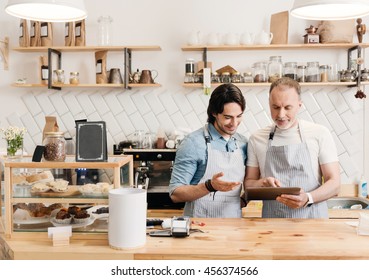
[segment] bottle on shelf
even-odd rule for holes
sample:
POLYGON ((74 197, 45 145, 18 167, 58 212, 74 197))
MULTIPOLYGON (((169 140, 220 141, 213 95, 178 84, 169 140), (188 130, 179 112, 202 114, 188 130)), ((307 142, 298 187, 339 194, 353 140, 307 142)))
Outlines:
POLYGON ((362 176, 359 182, 358 187, 358 196, 361 197, 366 198, 368 194, 367 193, 367 182, 364 177, 365 176, 362 176))

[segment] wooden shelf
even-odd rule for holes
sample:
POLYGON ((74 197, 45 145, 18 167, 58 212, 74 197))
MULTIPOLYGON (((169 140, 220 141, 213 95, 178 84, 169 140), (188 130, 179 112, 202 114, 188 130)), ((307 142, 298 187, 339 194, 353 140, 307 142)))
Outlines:
POLYGON ((357 46, 364 48, 369 48, 369 43, 353 44, 355 43, 337 43, 335 44, 280 44, 272 45, 274 44, 266 45, 217 45, 219 46, 205 45, 183 46, 181 51, 203 51, 205 48, 208 51, 226 51, 259 50, 282 49, 280 50, 293 49, 348 49, 357 46))
POLYGON ((44 52, 46 51, 50 48, 63 52, 80 52, 103 51, 103 50, 110 51, 124 51, 124 49, 128 49, 134 51, 160 51, 162 47, 158 46, 74 46, 70 47, 64 46, 52 46, 50 47, 19 47, 13 48, 14 51, 23 52, 44 52))
MULTIPOLYGON (((308 83, 300 83, 301 86, 355 86, 357 82, 310 82, 308 83)), ((233 84, 239 87, 270 87, 271 83, 235 83, 233 84)), ((182 86, 188 88, 203 88, 203 84, 199 83, 183 83, 182 86)), ((214 83, 210 86, 215 87, 221 85, 221 83, 214 83)), ((369 85, 369 82, 361 82, 362 85, 369 85)))
MULTIPOLYGON (((124 84, 80 84, 76 85, 68 84, 63 84, 61 85, 52 85, 54 86, 64 88, 124 88, 124 84)), ((21 84, 13 83, 12 86, 14 87, 25 88, 42 87, 46 87, 47 89, 47 84, 21 84)), ((159 87, 162 85, 160 84, 154 83, 156 84, 130 84, 127 86, 133 88, 152 87, 159 87)))

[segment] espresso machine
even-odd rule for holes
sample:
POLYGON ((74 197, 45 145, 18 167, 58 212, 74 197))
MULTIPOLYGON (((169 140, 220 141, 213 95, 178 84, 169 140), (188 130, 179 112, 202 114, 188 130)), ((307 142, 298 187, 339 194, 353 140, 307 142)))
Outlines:
MULTIPOLYGON (((181 209, 184 207, 184 203, 173 203, 169 196, 168 188, 176 153, 176 149, 145 149, 123 148, 114 145, 114 155, 124 154, 133 156, 134 166, 134 187, 145 189, 147 190, 147 197, 148 209, 181 209)), ((123 172, 123 179, 128 177, 124 175, 129 171, 123 172)), ((127 182, 121 182, 124 184, 127 184, 127 182)))

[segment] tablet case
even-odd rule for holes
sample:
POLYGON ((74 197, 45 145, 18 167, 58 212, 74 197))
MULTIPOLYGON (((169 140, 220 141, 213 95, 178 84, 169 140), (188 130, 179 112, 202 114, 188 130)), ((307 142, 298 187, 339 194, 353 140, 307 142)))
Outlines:
POLYGON ((107 146, 106 125, 104 121, 91 121, 89 122, 85 121, 76 122, 76 162, 103 161, 107 161, 108 157, 107 146))
POLYGON ((282 194, 289 194, 298 195, 300 192, 301 188, 297 187, 260 187, 258 188, 248 188, 247 191, 247 200, 275 200, 277 196, 279 196, 282 194))

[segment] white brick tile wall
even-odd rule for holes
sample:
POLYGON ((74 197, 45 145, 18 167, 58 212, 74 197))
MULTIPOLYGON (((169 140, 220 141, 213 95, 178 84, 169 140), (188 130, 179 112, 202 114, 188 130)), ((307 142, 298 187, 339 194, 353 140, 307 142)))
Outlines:
MULTIPOLYGON (((347 128, 346 126, 336 111, 333 111, 326 115, 326 116, 334 131, 339 135, 347 130, 347 128)), ((323 116, 320 117, 323 118, 323 116)))
POLYGON ((158 95, 154 93, 149 94, 145 95, 146 102, 150 105, 151 111, 152 113, 156 115, 166 110, 165 109, 165 108, 160 100, 158 95))
MULTIPOLYGON (((354 134, 358 132, 363 130, 363 121, 362 123, 363 118, 362 118, 361 114, 354 114, 349 110, 340 114, 339 116, 345 124, 346 127, 350 130, 351 134, 354 134)), ((338 112, 335 113, 338 115, 338 112)))
POLYGON ((131 95, 131 97, 132 101, 136 104, 136 108, 137 108, 141 115, 145 114, 151 111, 150 107, 145 98, 145 95, 142 93, 138 91, 137 92, 131 95))
MULTIPOLYGON (((67 106, 67 105, 63 99, 63 97, 61 93, 57 93, 55 94, 49 95, 50 102, 52 103, 56 111, 59 115, 62 115, 68 112, 69 110, 67 106)), ((71 96, 70 94, 66 96, 71 96)))
POLYGON ((353 176, 358 173, 360 169, 359 169, 357 165, 348 154, 349 153, 344 153, 339 156, 339 160, 342 167, 347 177, 349 177, 353 176))
POLYGON ((360 150, 360 149, 357 142, 356 141, 352 136, 349 131, 343 132, 345 133, 340 134, 338 138, 339 138, 344 147, 346 152, 350 155, 353 155, 361 151, 360 150))
POLYGON ((91 101, 96 109, 96 110, 101 116, 105 114, 110 111, 110 110, 105 101, 102 95, 98 92, 96 93, 91 95, 90 97, 91 101))
POLYGON ((22 99, 28 110, 31 114, 32 115, 34 116, 42 112, 43 112, 42 109, 38 103, 35 97, 35 95, 30 94, 26 94, 22 96, 22 99))
POLYGON ((270 125, 272 122, 270 115, 265 111, 259 113, 254 116, 256 120, 260 127, 264 127, 270 125))
POLYGON ((96 111, 96 109, 90 99, 88 94, 83 93, 76 95, 77 100, 83 109, 84 113, 85 111, 86 116, 88 116, 94 112, 96 111))
POLYGON ((159 114, 158 113, 157 118, 161 128, 164 129, 165 133, 168 135, 173 131, 174 131, 176 127, 172 120, 168 114, 167 112, 163 112, 159 114))
POLYGON ((314 114, 321 110, 321 109, 319 105, 313 95, 310 91, 305 92, 307 93, 302 94, 302 96, 301 98, 306 109, 308 110, 309 114, 314 114))
POLYGON ((173 94, 173 99, 180 111, 183 115, 190 113, 193 109, 190 103, 187 98, 187 94, 183 94, 182 92, 178 92, 177 94, 173 94))
MULTIPOLYGON (((349 108, 349 107, 346 101, 343 97, 342 95, 337 92, 331 92, 328 96, 335 108, 335 109, 339 115, 340 114, 343 112, 347 111, 349 108)), ((335 90, 340 91, 339 87, 335 90)))
MULTIPOLYGON (((312 116, 312 117, 314 121, 315 122, 325 126, 331 131, 332 131, 332 127, 329 122, 327 118, 322 111, 321 111, 313 115, 312 116)), ((342 131, 339 132, 342 133, 342 131)))
POLYGON ((132 101, 131 96, 132 93, 128 92, 129 91, 125 91, 117 95, 117 97, 121 104, 128 116, 129 115, 130 115, 137 111, 137 109, 135 103, 132 101))
POLYGON ((103 118, 106 123, 106 125, 107 129, 112 136, 119 134, 121 129, 118 123, 118 121, 111 112, 109 112, 103 116, 103 118))
POLYGON ((338 155, 343 154, 345 152, 345 148, 342 143, 340 139, 337 136, 335 132, 332 132, 332 136, 334 141, 336 145, 338 155))
POLYGON ((132 134, 135 130, 135 128, 132 123, 130 119, 125 112, 123 112, 119 114, 116 116, 117 121, 120 126, 122 131, 126 136, 132 134))
POLYGON ((45 116, 43 112, 41 112, 37 114, 32 116, 34 120, 40 131, 42 131, 44 129, 45 123, 45 116))
POLYGON ((64 130, 60 126, 60 131, 63 131, 65 132, 65 137, 74 137, 76 133, 75 132, 75 120, 76 120, 71 113, 67 113, 60 117, 65 128, 64 130))
POLYGON ((27 112, 27 113, 21 116, 21 120, 23 124, 27 129, 27 133, 32 137, 39 133, 40 131, 39 126, 38 128, 37 124, 31 114, 27 112))
POLYGON ((23 127, 24 125, 20 117, 17 113, 13 113, 7 117, 7 122, 8 120, 9 125, 14 126, 23 127))
POLYGON ((139 112, 136 112, 130 115, 129 116, 130 121, 135 128, 135 130, 141 130, 148 131, 148 128, 146 123, 142 117, 139 112))
POLYGON ((248 94, 245 96, 246 104, 246 108, 250 110, 253 113, 251 114, 256 114, 263 110, 263 108, 259 101, 254 94, 248 94))
MULTIPOLYGON (((41 107, 43 111, 46 115, 51 115, 55 114, 56 110, 49 98, 49 94, 51 93, 46 92, 42 92, 44 93, 39 94, 36 98, 41 107)), ((60 93, 56 93, 54 94, 58 94, 60 93)))
POLYGON ((122 112, 123 110, 123 108, 119 102, 116 95, 120 93, 117 91, 112 91, 114 92, 110 92, 103 97, 106 103, 109 108, 110 112, 114 115, 116 115, 122 112))
POLYGON ((147 125, 148 129, 148 131, 156 133, 158 129, 160 126, 160 124, 158 120, 154 114, 152 113, 154 112, 150 112, 142 116, 147 125))
POLYGON ((179 109, 175 102, 174 101, 171 94, 167 93, 163 93, 158 96, 166 111, 169 115, 171 115, 179 111, 179 109))
POLYGON ((76 97, 74 94, 70 93, 71 94, 67 94, 62 97, 67 107, 67 110, 74 116, 76 116, 82 112, 83 112, 82 106, 81 106, 76 97))
POLYGON ((323 90, 322 90, 315 92, 313 95, 317 102, 321 107, 321 109, 323 112, 323 113, 327 114, 333 111, 334 109, 334 107, 332 103, 328 97, 326 92, 323 90))
POLYGON ((250 112, 252 111, 248 111, 244 113, 243 118, 243 122, 247 128, 248 131, 253 132, 257 131, 260 127, 256 119, 255 120, 255 115, 250 112))
POLYGON ((175 124, 177 128, 180 127, 187 127, 189 126, 184 117, 181 113, 182 112, 178 111, 177 112, 171 115, 172 120, 175 124))
POLYGON ((200 114, 205 111, 206 111, 207 108, 204 106, 202 101, 199 95, 195 92, 191 92, 190 94, 187 94, 187 98, 193 109, 193 110, 196 114, 200 114))
POLYGON ((102 117, 97 113, 99 112, 94 111, 96 112, 94 112, 89 115, 88 116, 87 120, 90 121, 99 121, 103 120, 102 117))
POLYGON ((194 112, 191 112, 191 113, 184 115, 185 120, 186 120, 189 125, 189 127, 192 131, 195 130, 203 125, 203 121, 202 123, 194 112))

